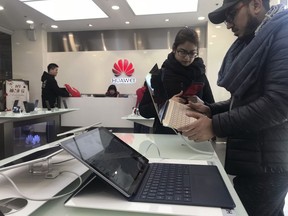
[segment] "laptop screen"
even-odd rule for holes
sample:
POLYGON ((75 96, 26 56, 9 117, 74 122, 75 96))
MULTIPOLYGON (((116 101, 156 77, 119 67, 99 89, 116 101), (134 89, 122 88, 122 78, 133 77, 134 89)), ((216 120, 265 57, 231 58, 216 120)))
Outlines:
POLYGON ((86 165, 100 177, 121 192, 127 197, 132 196, 140 183, 149 165, 148 163, 148 159, 143 156, 112 133, 105 128, 100 127, 75 137, 72 139, 62 142, 60 145, 69 152, 86 165))

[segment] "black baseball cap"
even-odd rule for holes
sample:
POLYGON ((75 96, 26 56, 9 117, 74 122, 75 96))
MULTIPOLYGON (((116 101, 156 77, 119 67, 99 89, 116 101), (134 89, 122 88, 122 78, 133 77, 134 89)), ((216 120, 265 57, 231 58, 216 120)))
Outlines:
POLYGON ((215 24, 219 24, 225 21, 226 17, 225 12, 226 14, 227 9, 231 8, 232 7, 237 4, 237 3, 243 1, 241 0, 224 0, 222 6, 217 9, 214 11, 208 14, 208 16, 210 21, 215 24))

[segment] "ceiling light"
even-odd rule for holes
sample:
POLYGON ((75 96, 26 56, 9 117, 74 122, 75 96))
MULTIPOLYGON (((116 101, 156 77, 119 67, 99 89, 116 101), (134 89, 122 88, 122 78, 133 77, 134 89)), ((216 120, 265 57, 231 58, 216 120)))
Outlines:
POLYGON ((127 25, 131 23, 128 21, 126 21, 125 24, 127 24, 127 25))
POLYGON ((112 8, 114 10, 119 10, 120 7, 116 5, 113 5, 112 8))
POLYGON ((198 17, 199 22, 201 20, 205 20, 205 17, 201 16, 203 17, 198 17))
POLYGON ((168 17, 166 20, 165 18, 165 22, 169 22, 169 21, 168 17))
POLYGON ((30 20, 27 20, 26 23, 29 24, 34 24, 34 21, 30 20))
POLYGON ((135 0, 127 0, 128 3, 133 11, 136 15, 160 14, 175 13, 192 12, 196 12, 198 7, 198 0, 179 0, 175 1, 159 0, 147 0, 143 1, 135 0))
POLYGON ((51 28, 57 29, 59 27, 56 25, 51 25, 51 28))
POLYGON ((95 4, 93 0, 72 0, 74 1, 68 0, 36 0, 32 1, 23 1, 24 3, 54 20, 56 21, 65 20, 73 20, 86 19, 103 18, 107 18, 108 16, 95 4))
POLYGON ((88 24, 89 27, 93 27, 93 25, 92 24, 88 24))
POLYGON ((4 7, 0 5, 0 10, 4 10, 4 7))

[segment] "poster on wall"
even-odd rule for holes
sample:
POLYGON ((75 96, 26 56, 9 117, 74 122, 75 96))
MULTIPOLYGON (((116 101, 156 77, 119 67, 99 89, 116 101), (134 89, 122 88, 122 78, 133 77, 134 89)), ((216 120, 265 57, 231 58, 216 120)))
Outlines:
POLYGON ((5 86, 6 104, 6 108, 7 110, 11 110, 13 109, 13 105, 15 100, 18 100, 18 106, 23 110, 24 110, 24 106, 23 101, 29 101, 29 81, 23 80, 6 80, 5 82, 5 86))

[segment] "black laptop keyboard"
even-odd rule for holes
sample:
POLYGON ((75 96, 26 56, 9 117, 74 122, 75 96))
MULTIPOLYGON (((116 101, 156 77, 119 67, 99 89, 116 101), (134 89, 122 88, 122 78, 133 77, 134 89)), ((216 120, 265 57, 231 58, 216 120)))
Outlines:
POLYGON ((164 202, 171 201, 171 203, 180 202, 180 203, 187 202, 191 202, 191 189, 189 175, 188 176, 189 170, 188 166, 183 166, 183 164, 159 164, 155 163, 150 168, 150 173, 146 183, 142 189, 141 188, 140 196, 138 196, 139 200, 155 202, 164 202))

